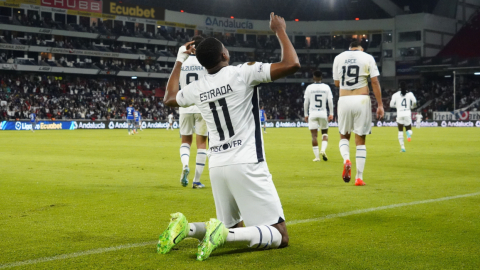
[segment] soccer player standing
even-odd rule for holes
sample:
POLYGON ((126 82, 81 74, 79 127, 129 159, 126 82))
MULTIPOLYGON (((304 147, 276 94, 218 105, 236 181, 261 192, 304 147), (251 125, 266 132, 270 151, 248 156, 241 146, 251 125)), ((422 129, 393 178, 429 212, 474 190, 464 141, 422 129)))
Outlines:
POLYGON ((363 49, 358 41, 353 41, 350 45, 349 51, 345 51, 335 57, 333 67, 333 77, 336 85, 340 90, 340 96, 337 109, 340 138, 339 146, 341 154, 344 160, 344 168, 342 176, 343 180, 347 183, 351 180, 351 167, 349 143, 351 132, 355 132, 356 154, 356 178, 355 185, 360 186, 365 185, 363 179, 363 175, 366 159, 366 135, 371 134, 372 115, 368 84, 367 78, 370 77, 373 91, 378 104, 376 115, 378 119, 383 118, 384 114, 380 83, 378 79, 379 73, 375 60, 372 56, 364 52, 363 49))
POLYGON ((188 236, 204 240, 198 247, 197 260, 205 260, 217 248, 227 242, 242 242, 251 247, 264 249, 288 246, 288 234, 281 204, 265 159, 259 112, 259 99, 257 85, 279 79, 294 73, 300 68, 298 57, 286 33, 286 25, 284 19, 271 13, 270 20, 270 27, 276 34, 281 46, 282 58, 280 62, 272 64, 252 62, 233 67, 228 64, 230 59, 228 51, 218 39, 206 38, 196 49, 196 57, 209 73, 178 92, 178 85, 181 66, 192 50, 190 42, 180 49, 177 60, 167 85, 166 95, 164 101, 169 106, 186 106, 197 105, 206 122, 209 133, 209 164, 212 188, 218 220, 213 218, 206 223, 188 223, 184 215, 180 213, 173 214, 168 228, 161 234, 157 249, 161 253, 168 253, 173 246, 188 236), (241 228, 245 224, 250 227, 241 228))
MULTIPOLYGON (((194 105, 186 108, 181 107, 179 108, 180 118, 179 120, 181 137, 180 156, 182 164, 182 171, 180 181, 185 188, 188 184, 188 176, 190 171, 189 167, 190 149, 192 144, 194 128, 195 129, 197 150, 196 160, 195 175, 193 182, 193 188, 204 188, 205 186, 200 182, 200 178, 205 166, 207 155, 206 147, 207 141, 207 127, 198 107, 194 105)), ((198 61, 195 55, 191 54, 183 64, 180 75, 180 83, 181 89, 183 89, 192 82, 197 80, 207 74, 206 70, 198 61)), ((203 37, 199 36, 195 36, 191 39, 194 41, 194 46, 196 49, 202 40, 203 42, 203 37)))
POLYGON ((317 70, 313 74, 314 83, 307 86, 304 96, 304 107, 305 121, 308 123, 312 138, 312 145, 315 158, 313 162, 320 161, 319 154, 322 155, 323 160, 327 162, 328 158, 325 152, 328 144, 328 122, 333 120, 333 96, 330 88, 327 84, 321 83, 322 79, 322 72, 317 70), (322 144, 320 153, 319 153, 317 137, 318 137, 318 129, 320 129, 322 133, 322 144), (329 114, 327 117, 327 101, 328 103, 329 114))
POLYGON ((34 110, 31 110, 31 113, 29 117, 30 117, 30 121, 32 126, 32 131, 33 133, 36 127, 36 121, 37 121, 36 119, 37 117, 35 113, 34 114, 34 110))
POLYGON ((142 124, 142 114, 140 111, 138 115, 138 120, 139 128, 142 132, 143 131, 142 124))
POLYGON ((126 108, 127 118, 128 134, 131 135, 133 131, 134 127, 134 113, 135 109, 133 108, 133 104, 131 104, 126 108))
POLYGON ((268 133, 266 131, 266 121, 267 117, 263 106, 262 106, 259 113, 260 113, 260 118, 261 126, 263 126, 264 132, 264 133, 268 133))
POLYGON ((407 91, 405 83, 402 82, 400 86, 400 90, 393 95, 390 104, 390 108, 397 108, 397 116, 396 120, 398 127, 398 138, 401 148, 401 152, 406 152, 404 145, 403 127, 405 127, 406 132, 408 141, 411 141, 411 137, 413 133, 411 123, 412 125, 411 112, 411 108, 414 108, 416 105, 416 99, 412 93, 407 91))
POLYGON ((168 125, 167 127, 167 131, 170 127, 171 130, 173 130, 173 117, 174 119, 173 113, 170 113, 168 116, 169 127, 168 125))
POLYGON ((137 132, 138 127, 139 129, 140 114, 138 110, 134 110, 134 122, 135 122, 134 127, 134 131, 135 135, 137 132))
POLYGON ((418 130, 421 126, 421 122, 423 118, 423 116, 421 112, 420 112, 416 114, 416 127, 418 130))

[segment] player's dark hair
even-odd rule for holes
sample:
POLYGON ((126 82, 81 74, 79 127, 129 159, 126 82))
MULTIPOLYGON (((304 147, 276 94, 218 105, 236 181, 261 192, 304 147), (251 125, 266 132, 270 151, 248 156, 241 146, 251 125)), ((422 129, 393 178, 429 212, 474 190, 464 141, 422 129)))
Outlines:
POLYGON ((362 46, 361 45, 361 43, 356 39, 354 39, 350 44, 350 48, 354 48, 362 46))
POLYGON ((206 68, 210 69, 216 66, 221 60, 223 49, 223 45, 217 38, 210 37, 203 40, 199 45, 196 50, 196 56, 200 64, 206 68))
POLYGON ((407 91, 405 82, 400 82, 400 87, 401 95, 404 96, 406 95, 407 91))
POLYGON ((193 36, 191 40, 192 41, 196 41, 194 42, 195 48, 198 48, 199 45, 204 39, 205 38, 199 35, 195 35, 197 36, 193 36))
POLYGON ((322 71, 318 70, 317 70, 313 72, 313 75, 315 78, 322 79, 323 76, 322 71))

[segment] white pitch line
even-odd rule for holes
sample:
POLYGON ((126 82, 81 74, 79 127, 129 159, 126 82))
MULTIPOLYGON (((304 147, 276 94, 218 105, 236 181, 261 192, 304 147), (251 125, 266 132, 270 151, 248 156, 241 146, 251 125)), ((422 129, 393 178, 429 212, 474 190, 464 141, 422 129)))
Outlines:
POLYGON ((445 197, 420 201, 416 201, 407 203, 403 203, 390 205, 371 208, 357 210, 341 213, 333 214, 321 217, 309 219, 299 220, 294 220, 287 223, 287 225, 292 225, 311 222, 316 222, 339 217, 343 217, 352 215, 365 213, 382 210, 402 207, 437 202, 450 200, 460 198, 470 197, 480 195, 480 191, 476 193, 473 193, 461 195, 445 197))
MULTIPOLYGON (((295 220, 287 222, 287 225, 293 225, 312 222, 317 222, 339 217, 343 217, 353 215, 383 210, 415 205, 431 203, 475 196, 480 195, 480 191, 476 193, 473 193, 461 195, 445 197, 433 199, 396 204, 371 208, 357 210, 341 213, 333 214, 321 217, 301 220, 295 220)), ((143 247, 149 245, 154 245, 158 241, 150 241, 141 243, 121 245, 107 248, 102 248, 66 254, 23 261, 14 262, 0 265, 0 269, 29 265, 58 260, 68 259, 95 254, 100 254, 108 252, 139 247, 143 247)))

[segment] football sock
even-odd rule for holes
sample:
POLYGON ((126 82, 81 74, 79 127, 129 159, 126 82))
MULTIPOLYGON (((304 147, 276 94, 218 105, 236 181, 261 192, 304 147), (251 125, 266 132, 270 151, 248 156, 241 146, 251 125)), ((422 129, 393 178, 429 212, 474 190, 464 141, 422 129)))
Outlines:
POLYGON ((204 149, 198 149, 197 151, 196 162, 195 173, 194 182, 200 182, 200 178, 205 166, 207 155, 207 151, 204 149))
POLYGON ((206 224, 203 222, 198 222, 196 223, 189 223, 190 229, 187 237, 195 238, 199 240, 200 242, 205 237, 206 231, 206 224))
POLYGON ((345 139, 341 139, 339 143, 340 152, 344 160, 344 164, 345 163, 347 159, 348 161, 350 158, 350 153, 349 144, 349 140, 345 139))
POLYGON ((313 146, 313 148, 312 146, 315 157, 316 158, 318 159, 319 157, 319 150, 318 146, 313 146))
POLYGON ((361 179, 363 180, 363 173, 365 165, 366 159, 366 146, 364 145, 358 145, 356 148, 356 169, 357 167, 356 179, 360 178, 361 179))
POLYGON ((407 130, 406 132, 410 134, 411 137, 413 133, 413 131, 412 130, 407 130))
POLYGON ((180 153, 181 161, 183 165, 183 167, 188 166, 189 162, 190 150, 190 145, 186 143, 182 143, 180 147, 180 153))
POLYGON ((401 148, 404 148, 404 139, 403 130, 401 133, 399 130, 398 134, 398 138, 401 148))
POLYGON ((226 240, 228 242, 240 242, 246 244, 250 247, 255 248, 268 249, 273 248, 277 248, 281 245, 282 236, 280 232, 273 226, 262 225, 260 226, 254 226, 250 227, 238 228, 229 229, 229 233, 226 240))
POLYGON ((328 136, 329 135, 325 134, 321 137, 323 137, 323 139, 327 139, 327 140, 322 140, 321 148, 321 152, 325 152, 328 145, 328 140, 327 142, 328 138, 328 136))

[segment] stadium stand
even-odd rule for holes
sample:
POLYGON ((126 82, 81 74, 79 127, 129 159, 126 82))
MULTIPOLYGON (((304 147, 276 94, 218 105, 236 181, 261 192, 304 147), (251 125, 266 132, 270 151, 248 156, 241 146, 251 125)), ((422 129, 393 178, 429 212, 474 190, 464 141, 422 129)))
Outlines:
MULTIPOLYGON (((252 61, 275 62, 280 60, 280 47, 276 37, 259 31, 248 33, 206 30, 196 30, 170 23, 154 21, 155 25, 73 15, 67 16, 33 10, 1 7, 0 16, 0 66, 2 70, 0 90, 0 119, 11 119, 26 118, 28 108, 36 109, 40 118, 122 119, 127 101, 132 100, 140 107, 145 119, 165 119, 170 112, 161 103, 165 85, 174 63, 178 47, 195 35, 213 36, 221 40, 230 51, 231 61, 234 65, 252 61)), ((401 49, 396 52, 388 49, 395 39, 389 31, 368 31, 342 32, 332 31, 313 34, 298 33, 290 37, 297 51, 302 67, 297 73, 288 77, 286 81, 262 87, 261 99, 269 119, 302 120, 303 89, 310 83, 313 71, 321 70, 326 81, 334 90, 331 69, 335 56, 347 49, 352 39, 358 39, 367 52, 373 55, 381 71, 385 63, 392 66, 390 61, 397 53, 397 59, 417 62, 421 66, 422 59, 419 48, 401 49)), ((398 77, 407 81, 418 100, 419 105, 426 116, 433 111, 444 111, 453 110, 453 85, 451 80, 444 80, 442 75, 425 79, 416 72, 416 79, 398 77)), ((462 50, 466 39, 476 38, 480 16, 477 11, 444 48, 439 55, 445 57, 453 56, 450 52, 461 52, 466 55, 454 55, 454 57, 473 57, 469 51, 479 53, 476 49, 462 50)), ((457 83, 456 109, 468 106, 480 97, 478 79, 470 78, 457 83)), ((396 90, 395 83, 383 84, 383 96, 387 111, 390 97, 396 90)), ((376 111, 376 101, 372 98, 372 111, 376 111)), ((469 107, 472 111, 478 108, 477 103, 469 107)), ((414 40, 423 39, 414 35, 414 40)), ((333 91, 336 101, 338 93, 333 91)), ((389 17, 384 14, 377 18, 389 17)))

